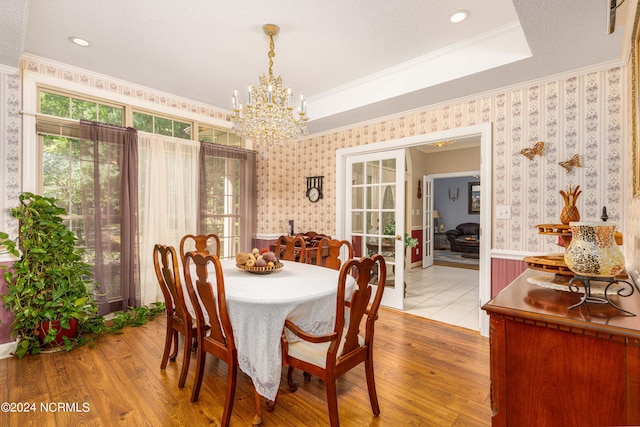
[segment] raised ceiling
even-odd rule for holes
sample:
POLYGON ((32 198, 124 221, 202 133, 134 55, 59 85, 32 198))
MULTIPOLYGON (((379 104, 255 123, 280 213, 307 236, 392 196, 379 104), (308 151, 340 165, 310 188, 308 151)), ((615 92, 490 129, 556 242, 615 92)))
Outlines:
POLYGON ((230 108, 232 92, 257 83, 258 75, 268 71, 268 39, 261 29, 264 23, 275 23, 282 28, 275 40, 274 72, 297 94, 303 92, 308 101, 309 133, 324 131, 424 106, 605 62, 623 60, 623 41, 631 38, 626 9, 635 10, 636 0, 626 0, 618 10, 616 32, 607 35, 607 0, 393 0, 327 0, 319 1, 283 0, 258 1, 186 0, 3 0, 0 18, 0 64, 16 68, 23 53, 50 59, 223 108, 230 108), (460 8, 471 12, 468 19, 456 25, 449 22, 448 17, 460 8), (69 41, 70 36, 82 36, 92 44, 87 49, 76 46, 69 41))

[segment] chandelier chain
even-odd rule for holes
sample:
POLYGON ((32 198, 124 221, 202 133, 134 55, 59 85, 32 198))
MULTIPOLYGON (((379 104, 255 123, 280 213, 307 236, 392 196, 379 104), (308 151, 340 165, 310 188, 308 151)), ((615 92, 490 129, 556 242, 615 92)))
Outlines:
POLYGON ((275 47, 273 39, 273 35, 270 31, 269 35, 270 41, 270 50, 268 54, 269 60, 269 74, 270 80, 273 79, 273 73, 272 69, 273 65, 273 59, 275 56, 275 47))

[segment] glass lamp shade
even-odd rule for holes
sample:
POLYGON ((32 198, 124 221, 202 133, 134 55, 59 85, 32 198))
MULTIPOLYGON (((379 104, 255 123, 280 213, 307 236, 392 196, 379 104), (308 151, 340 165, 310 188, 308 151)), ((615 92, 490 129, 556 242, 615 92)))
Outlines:
POLYGON ((570 222, 569 224, 572 236, 571 241, 565 252, 564 259, 566 264, 571 271, 582 276, 607 277, 614 277, 624 270, 624 256, 616 243, 614 239, 615 224, 604 222, 570 222))

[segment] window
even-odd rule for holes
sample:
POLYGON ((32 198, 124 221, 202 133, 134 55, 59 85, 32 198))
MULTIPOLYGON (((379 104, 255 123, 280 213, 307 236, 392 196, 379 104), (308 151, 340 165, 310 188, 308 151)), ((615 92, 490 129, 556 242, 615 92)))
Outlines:
POLYGON ((192 124, 187 122, 183 122, 160 116, 134 111, 133 114, 133 127, 138 130, 162 135, 175 137, 185 139, 192 139, 191 134, 192 124))
POLYGON ((123 107, 110 105, 87 99, 81 99, 47 90, 40 90, 40 113, 53 116, 78 120, 83 119, 123 126, 123 107))
POLYGON ((222 131, 214 128, 202 125, 199 125, 198 130, 198 140, 202 142, 206 142, 229 146, 236 147, 243 147, 243 142, 242 138, 232 133, 226 131, 222 131))
MULTIPOLYGON (((95 234, 90 230, 94 220, 92 212, 86 212, 81 205, 93 202, 93 192, 83 191, 83 182, 94 177, 94 143, 77 139, 43 134, 40 139, 42 146, 42 194, 47 197, 56 197, 58 204, 66 209, 65 223, 77 236, 77 246, 84 250, 83 260, 91 265, 96 265, 96 255, 93 244, 88 244, 95 234)), ((102 200, 104 206, 109 206, 101 212, 102 222, 109 225, 102 232, 102 237, 109 241, 108 249, 102 254, 104 277, 106 281, 101 284, 106 292, 106 299, 109 303, 121 300, 122 290, 120 280, 120 202, 119 198, 120 176, 117 159, 99 164, 100 185, 106 200, 102 200)), ((115 309, 121 309, 116 304, 115 309)), ((107 147, 101 147, 102 151, 107 147)))
MULTIPOLYGON (((138 177, 138 191, 156 195, 172 206, 192 208, 189 213, 178 210, 178 215, 145 215, 150 209, 140 197, 138 205, 140 252, 145 244, 161 241, 177 246, 182 235, 189 233, 216 233, 221 239, 221 257, 229 258, 251 244, 255 207, 255 153, 236 148, 242 145, 242 139, 226 131, 175 117, 162 116, 149 112, 133 111, 127 114, 129 107, 41 88, 38 95, 40 114, 36 119, 38 154, 38 191, 45 196, 55 197, 68 213, 65 222, 78 238, 78 246, 85 250, 85 261, 107 276, 100 283, 111 310, 121 309, 122 304, 131 304, 122 298, 132 280, 123 283, 121 267, 126 246, 122 226, 121 203, 119 193, 121 172, 118 159, 122 156, 101 143, 96 144, 80 139, 79 118, 121 126, 132 125, 126 121, 133 119, 134 127, 143 132, 138 134, 139 168, 159 174, 140 180, 140 169, 133 175, 138 177), (91 187, 100 188, 101 209, 88 208, 97 197, 91 187), (97 215, 105 226, 95 227, 97 215), (200 177, 196 171, 201 163, 204 171, 200 177), (158 223, 167 219, 167 224, 163 223, 158 236, 158 223), (164 186, 159 183, 163 176, 167 182, 164 186), (94 182, 87 191, 86 182, 94 182), (196 142, 196 137, 209 143, 196 142), (148 156, 151 149, 157 156, 148 156), (186 163, 195 165, 188 170, 186 163), (102 231, 98 237, 95 230, 102 231)), ((149 258, 135 260, 140 276, 142 304, 160 300, 154 270, 149 258)))
POLYGON ((231 258, 240 251, 240 224, 241 220, 240 213, 241 169, 240 160, 220 157, 212 155, 205 155, 205 170, 216 171, 215 174, 210 173, 206 174, 205 182, 201 183, 204 187, 200 190, 206 194, 202 199, 201 214, 201 223, 206 232, 217 234, 221 242, 221 251, 220 258, 231 258))
MULTIPOLYGON (((228 131, 217 129, 211 126, 178 118, 159 115, 152 112, 134 111, 132 115, 133 123, 125 123, 125 106, 112 104, 101 100, 95 100, 88 97, 76 96, 46 88, 41 88, 39 92, 39 112, 46 115, 75 120, 89 120, 122 126, 131 126, 140 131, 185 139, 196 139, 200 141, 241 148, 244 144, 244 139, 228 131), (198 128, 197 137, 193 130, 198 128)), ((39 133, 57 133, 50 129, 57 129, 61 125, 49 121, 45 127, 40 123, 39 133)), ((74 136, 74 132, 64 134, 74 136)))

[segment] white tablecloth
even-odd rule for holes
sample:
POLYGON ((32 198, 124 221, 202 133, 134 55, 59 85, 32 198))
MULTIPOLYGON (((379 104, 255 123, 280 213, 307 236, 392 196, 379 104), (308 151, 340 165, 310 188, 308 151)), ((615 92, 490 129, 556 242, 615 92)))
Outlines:
MULTIPOLYGON (((337 286, 339 271, 313 265, 285 261, 281 271, 265 275, 259 275, 239 270, 235 265, 235 259, 222 260, 228 309, 237 349, 240 369, 251 377, 258 393, 271 400, 276 398, 280 382, 282 363, 280 339, 285 319, 290 319, 307 332, 318 334, 328 333, 334 329, 337 286)), ((354 280, 350 276, 347 285, 347 297, 354 288, 354 280)), ((195 270, 192 266, 191 279, 196 280, 195 270)), ((188 309, 193 313, 192 305, 187 301, 188 309)))

